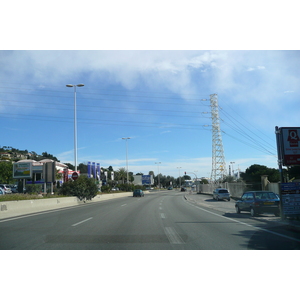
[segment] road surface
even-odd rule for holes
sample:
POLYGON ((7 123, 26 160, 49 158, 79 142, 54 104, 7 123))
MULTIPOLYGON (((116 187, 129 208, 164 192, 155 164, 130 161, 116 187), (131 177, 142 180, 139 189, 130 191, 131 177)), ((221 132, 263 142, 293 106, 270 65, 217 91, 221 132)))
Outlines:
POLYGON ((0 249, 45 249, 50 250, 55 249, 70 250, 68 249, 119 250, 211 250, 282 249, 300 249, 300 233, 286 225, 280 223, 276 217, 270 216, 251 218, 249 213, 236 214, 234 208, 234 201, 214 201, 207 195, 191 194, 174 190, 168 191, 164 190, 160 192, 151 192, 142 197, 125 197, 56 210, 0 220, 0 249))

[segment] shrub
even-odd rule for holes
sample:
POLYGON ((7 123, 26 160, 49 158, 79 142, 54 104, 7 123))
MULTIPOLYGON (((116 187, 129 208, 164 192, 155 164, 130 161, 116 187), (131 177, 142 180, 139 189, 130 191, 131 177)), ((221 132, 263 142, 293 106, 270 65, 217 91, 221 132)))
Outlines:
POLYGON ((40 185, 36 184, 29 184, 31 185, 26 185, 26 193, 31 194, 36 194, 40 193, 42 189, 40 185))
POLYGON ((110 192, 111 191, 111 187, 108 185, 102 185, 101 188, 101 192, 105 192, 103 193, 110 192))
POLYGON ((85 199, 90 200, 96 196, 98 192, 98 188, 96 182, 95 184, 94 179, 86 177, 87 176, 80 176, 77 180, 73 181, 69 181, 63 184, 62 189, 61 187, 61 192, 63 195, 74 196, 78 197, 81 201, 85 199))

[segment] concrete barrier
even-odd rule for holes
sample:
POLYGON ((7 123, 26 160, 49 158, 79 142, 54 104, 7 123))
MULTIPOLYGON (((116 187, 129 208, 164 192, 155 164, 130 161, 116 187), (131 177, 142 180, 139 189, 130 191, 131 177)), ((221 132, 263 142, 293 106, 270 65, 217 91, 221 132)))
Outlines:
MULTIPOLYGON (((45 198, 29 200, 9 201, 0 202, 0 219, 2 219, 21 215, 40 212, 50 210, 79 205, 83 205, 84 203, 83 201, 79 201, 78 197, 62 197, 58 198, 45 198)), ((104 194, 98 195, 88 202, 95 202, 113 199, 121 197, 132 196, 132 192, 124 192, 126 193, 104 194)))

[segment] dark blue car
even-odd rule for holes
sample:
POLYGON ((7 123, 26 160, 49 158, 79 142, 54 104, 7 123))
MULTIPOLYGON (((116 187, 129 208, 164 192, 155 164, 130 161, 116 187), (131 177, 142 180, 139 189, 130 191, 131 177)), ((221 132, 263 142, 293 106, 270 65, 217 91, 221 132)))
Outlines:
POLYGON ((280 216, 280 199, 275 193, 267 191, 248 191, 243 194, 240 200, 237 201, 235 205, 236 211, 238 214, 242 211, 249 211, 252 217, 253 217, 262 213, 273 213, 277 216, 280 216))
POLYGON ((144 197, 144 192, 142 190, 138 189, 136 189, 135 191, 134 189, 133 196, 134 197, 144 197))

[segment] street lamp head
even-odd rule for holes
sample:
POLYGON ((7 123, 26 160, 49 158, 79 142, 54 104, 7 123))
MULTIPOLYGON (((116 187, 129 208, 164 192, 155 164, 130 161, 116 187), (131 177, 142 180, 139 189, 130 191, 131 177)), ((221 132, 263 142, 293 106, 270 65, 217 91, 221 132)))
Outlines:
MULTIPOLYGON (((71 84, 67 84, 66 87, 73 87, 76 85, 71 84)), ((83 87, 85 85, 81 83, 82 84, 78 84, 75 86, 79 87, 83 87)))

